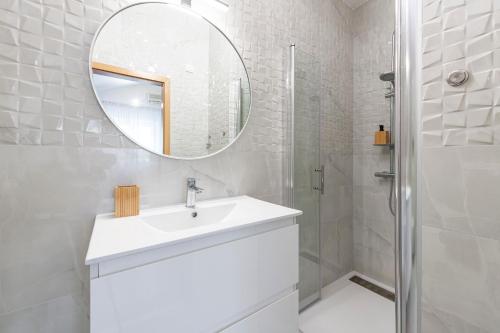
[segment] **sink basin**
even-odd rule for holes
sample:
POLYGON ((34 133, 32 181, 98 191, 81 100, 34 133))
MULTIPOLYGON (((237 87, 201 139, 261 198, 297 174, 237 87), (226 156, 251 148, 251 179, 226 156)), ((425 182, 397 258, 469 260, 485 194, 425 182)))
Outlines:
POLYGON ((231 203, 225 204, 204 207, 198 207, 194 209, 185 208, 180 210, 156 215, 144 216, 142 218, 144 222, 151 226, 164 232, 172 232, 221 223, 234 209, 236 205, 235 203, 231 203))
POLYGON ((116 218, 113 213, 97 215, 85 262, 89 265, 157 248, 170 246, 182 242, 192 241, 198 238, 204 238, 218 234, 227 233, 301 215, 300 211, 244 196, 196 202, 196 209, 187 208, 182 204, 147 209, 143 209, 138 216, 116 218))

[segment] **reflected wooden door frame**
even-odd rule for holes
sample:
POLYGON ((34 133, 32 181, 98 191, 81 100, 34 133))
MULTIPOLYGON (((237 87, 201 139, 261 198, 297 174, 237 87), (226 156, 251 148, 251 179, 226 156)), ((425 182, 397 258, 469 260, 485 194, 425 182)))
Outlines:
POLYGON ((104 72, 121 75, 144 80, 151 81, 161 84, 163 95, 163 144, 163 154, 168 155, 170 154, 170 81, 168 77, 155 74, 139 72, 116 66, 98 62, 92 62, 92 69, 104 72))

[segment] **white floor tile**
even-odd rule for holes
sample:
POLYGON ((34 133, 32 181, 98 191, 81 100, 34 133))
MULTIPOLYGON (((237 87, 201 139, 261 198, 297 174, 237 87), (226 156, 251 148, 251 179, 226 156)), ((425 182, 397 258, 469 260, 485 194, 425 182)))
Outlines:
POLYGON ((323 299, 300 314, 300 328, 303 333, 394 333, 395 331, 395 303, 382 297, 367 289, 345 279, 342 279, 323 289, 323 299))

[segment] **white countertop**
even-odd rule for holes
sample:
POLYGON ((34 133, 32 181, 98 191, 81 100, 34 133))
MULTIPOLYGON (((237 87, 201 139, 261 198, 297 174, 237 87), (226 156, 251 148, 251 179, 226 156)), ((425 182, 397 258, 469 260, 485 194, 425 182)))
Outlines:
POLYGON ((234 208, 224 219, 217 223, 186 229, 168 232, 162 231, 152 226, 144 221, 144 217, 173 213, 187 209, 184 204, 141 210, 140 215, 131 217, 117 218, 112 214, 103 214, 96 216, 95 222, 85 262, 88 265, 119 257, 162 247, 194 239, 260 224, 297 216, 302 214, 301 211, 270 203, 246 196, 236 197, 197 202, 196 208, 201 209, 214 206, 235 203, 234 208))

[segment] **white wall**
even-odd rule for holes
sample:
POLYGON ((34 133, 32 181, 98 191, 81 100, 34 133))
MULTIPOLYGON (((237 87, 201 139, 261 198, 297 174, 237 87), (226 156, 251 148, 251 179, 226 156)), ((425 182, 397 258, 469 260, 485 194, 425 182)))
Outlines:
POLYGON ((498 204, 500 196, 500 119, 498 111, 500 104, 500 45, 499 41, 500 15, 500 2, 496 0, 457 0, 453 1, 425 0, 423 4, 423 87, 422 115, 423 203, 422 252, 423 314, 422 333, 497 332, 500 325, 500 209, 498 204), (447 73, 455 69, 468 69, 472 79, 463 87, 453 88, 446 84, 447 73))

